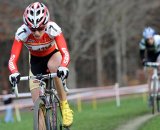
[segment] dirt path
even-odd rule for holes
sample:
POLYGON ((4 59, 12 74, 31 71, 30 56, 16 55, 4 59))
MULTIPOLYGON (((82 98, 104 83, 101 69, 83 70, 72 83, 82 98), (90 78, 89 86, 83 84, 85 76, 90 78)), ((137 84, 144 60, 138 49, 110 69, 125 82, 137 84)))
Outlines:
POLYGON ((139 127, 144 123, 155 116, 157 115, 155 114, 156 115, 148 114, 147 115, 141 116, 137 118, 127 122, 127 123, 124 124, 118 127, 116 130, 138 130, 139 127))

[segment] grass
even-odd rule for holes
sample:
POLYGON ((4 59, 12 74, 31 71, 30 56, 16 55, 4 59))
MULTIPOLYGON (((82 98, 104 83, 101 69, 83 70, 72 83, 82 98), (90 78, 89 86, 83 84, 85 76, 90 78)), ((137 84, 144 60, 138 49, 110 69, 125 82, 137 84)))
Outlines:
MULTIPOLYGON (((117 108, 114 100, 101 100, 97 102, 97 109, 93 109, 92 104, 91 102, 83 102, 82 105, 82 112, 78 112, 77 110, 77 106, 74 104, 73 103, 72 107, 74 111, 74 123, 71 130, 85 130, 83 129, 90 130, 113 130, 118 126, 132 119, 137 116, 144 115, 144 114, 149 112, 147 105, 147 103, 142 100, 142 97, 137 96, 133 96, 126 98, 126 97, 121 100, 121 107, 117 108)), ((0 122, 0 129, 9 130, 32 130, 32 113, 30 112, 23 112, 22 115, 22 122, 17 122, 6 124, 2 122, 1 124, 0 122)))
POLYGON ((155 117, 150 120, 143 125, 139 130, 159 130, 160 126, 160 116, 159 115, 155 117))
POLYGON ((119 108, 118 109, 115 105, 115 102, 111 101, 107 102, 106 101, 102 101, 98 103, 98 108, 97 110, 93 110, 90 104, 85 104, 83 109, 83 114, 81 113, 76 113, 75 120, 75 125, 73 126, 73 130, 81 130, 85 129, 92 130, 98 130, 96 129, 103 130, 113 130, 118 126, 127 121, 134 118, 134 117, 145 114, 146 113, 150 111, 147 108, 147 107, 146 103, 142 102, 144 101, 138 97, 133 97, 131 98, 124 98, 121 103, 121 107, 119 108))
MULTIPOLYGON (((28 112, 22 112, 21 115, 22 121, 20 122, 15 121, 12 123, 6 123, 2 120, 1 120, 0 125, 0 130, 33 130, 31 129, 33 125, 32 124, 33 120, 32 117, 32 113, 28 112)), ((3 115, 1 115, 1 119, 3 118, 3 115)))

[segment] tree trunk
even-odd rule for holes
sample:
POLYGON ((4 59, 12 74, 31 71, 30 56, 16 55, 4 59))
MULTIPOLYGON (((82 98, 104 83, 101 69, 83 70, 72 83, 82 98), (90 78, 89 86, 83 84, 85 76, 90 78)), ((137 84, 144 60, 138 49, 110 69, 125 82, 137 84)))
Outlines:
POLYGON ((77 80, 75 79, 77 79, 75 67, 76 67, 75 62, 72 62, 69 66, 69 76, 67 81, 69 82, 67 84, 69 88, 77 88, 77 80))
POLYGON ((118 31, 117 26, 118 28, 116 21, 114 24, 113 30, 115 41, 116 46, 115 44, 115 49, 116 63, 116 82, 119 83, 120 87, 122 84, 122 78, 121 75, 122 77, 122 72, 121 67, 122 69, 121 64, 122 64, 121 61, 121 45, 118 39, 119 39, 118 36, 118 31))
POLYGON ((126 32, 126 12, 124 8, 122 15, 121 28, 121 41, 122 55, 122 82, 123 80, 122 85, 125 86, 127 85, 127 60, 126 49, 127 51, 126 45, 127 47, 126 42, 126 37, 127 39, 126 32))
POLYGON ((97 74, 96 73, 97 77, 97 85, 99 86, 103 86, 103 75, 102 77, 103 73, 102 71, 103 69, 102 55, 101 43, 101 39, 100 41, 97 41, 96 46, 96 60, 97 74))

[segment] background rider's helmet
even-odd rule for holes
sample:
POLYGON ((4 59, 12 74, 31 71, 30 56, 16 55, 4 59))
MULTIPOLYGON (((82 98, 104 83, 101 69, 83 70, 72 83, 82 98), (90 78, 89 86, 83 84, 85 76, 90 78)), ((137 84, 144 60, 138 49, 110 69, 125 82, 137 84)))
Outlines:
POLYGON ((154 36, 155 34, 155 30, 154 29, 150 27, 146 27, 143 32, 143 37, 146 39, 148 39, 154 36))
POLYGON ((43 3, 36 2, 31 4, 25 9, 25 11, 23 15, 23 20, 26 25, 30 28, 37 28, 42 27, 47 24, 50 18, 50 17, 48 9, 43 3))

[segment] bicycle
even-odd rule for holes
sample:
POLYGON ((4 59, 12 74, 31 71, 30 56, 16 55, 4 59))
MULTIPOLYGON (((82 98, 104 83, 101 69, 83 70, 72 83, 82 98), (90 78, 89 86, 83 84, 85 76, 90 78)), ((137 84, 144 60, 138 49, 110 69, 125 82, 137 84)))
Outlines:
MULTIPOLYGON (((39 89, 40 87, 39 94, 39 98, 35 101, 33 109, 34 116, 33 119, 33 129, 35 130, 39 130, 40 126, 40 118, 42 123, 43 121, 43 126, 44 126, 43 130, 70 130, 70 128, 68 127, 64 127, 62 124, 62 112, 60 106, 60 101, 55 88, 54 89, 54 85, 53 78, 57 76, 57 73, 51 73, 44 75, 40 74, 36 76, 26 76, 20 77, 20 81, 27 80, 35 80, 39 82, 39 89), (46 84, 45 80, 48 79, 48 89, 46 88, 46 84)), ((18 97, 18 90, 17 85, 18 84, 14 83, 13 88, 14 94, 15 92, 16 97, 18 97)), ((69 91, 64 80, 62 80, 63 86, 65 91, 67 92, 69 91)))
POLYGON ((152 114, 155 114, 156 112, 160 112, 160 106, 159 102, 160 98, 160 91, 159 93, 160 88, 158 72, 158 68, 160 65, 160 63, 154 62, 146 62, 145 65, 146 67, 150 67, 153 68, 153 73, 151 78, 150 93, 149 92, 150 99, 151 105, 150 103, 152 110, 152 114))

